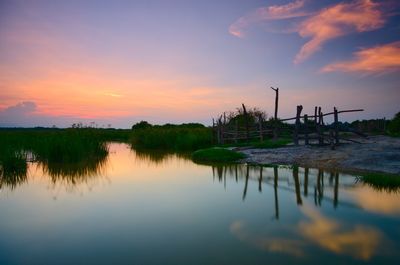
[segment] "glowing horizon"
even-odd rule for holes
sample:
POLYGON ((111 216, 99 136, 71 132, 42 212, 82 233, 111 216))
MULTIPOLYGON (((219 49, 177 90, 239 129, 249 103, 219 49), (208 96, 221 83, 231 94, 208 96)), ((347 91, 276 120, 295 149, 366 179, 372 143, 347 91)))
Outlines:
POLYGON ((114 127, 126 128, 143 119, 153 123, 182 122, 198 122, 210 124, 212 118, 225 111, 235 110, 242 103, 265 110, 270 116, 273 112, 273 92, 268 87, 280 86, 281 94, 279 117, 293 116, 296 105, 302 104, 309 113, 317 104, 330 111, 335 106, 342 108, 365 108, 365 113, 347 117, 347 119, 392 118, 399 110, 400 93, 398 72, 400 71, 398 13, 400 5, 394 1, 351 0, 343 1, 286 0, 264 1, 186 1, 173 0, 167 4, 162 0, 110 1, 87 2, 77 1, 17 1, 1 1, 0 9, 0 126, 56 126, 65 127, 77 122, 97 122, 100 126, 110 124, 114 127))

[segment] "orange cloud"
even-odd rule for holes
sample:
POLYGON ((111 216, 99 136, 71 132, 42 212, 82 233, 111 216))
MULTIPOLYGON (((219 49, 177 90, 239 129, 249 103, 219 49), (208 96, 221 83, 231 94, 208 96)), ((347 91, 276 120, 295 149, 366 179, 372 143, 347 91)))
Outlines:
POLYGON ((351 72, 378 73, 385 73, 395 71, 400 69, 400 41, 396 41, 398 42, 390 43, 385 45, 381 45, 370 48, 363 49, 355 53, 355 55, 353 59, 347 61, 337 62, 326 66, 321 69, 321 72, 332 72, 334 71, 351 72))
POLYGON ((263 7, 259 8, 252 12, 240 18, 229 27, 229 33, 237 37, 244 37, 244 30, 252 24, 262 21, 269 20, 276 20, 292 18, 304 16, 308 14, 307 13, 297 11, 304 6, 305 0, 295 0, 297 1, 284 5, 275 5, 267 7, 263 7))
POLYGON ((354 32, 363 32, 377 29, 383 26, 385 22, 382 12, 378 9, 379 4, 375 3, 370 0, 357 0, 350 3, 341 3, 328 8, 324 9, 317 14, 309 18, 301 23, 298 29, 299 35, 304 38, 310 37, 312 39, 304 45, 296 56, 294 62, 299 63, 303 61, 320 49, 324 43, 332 39, 354 32))

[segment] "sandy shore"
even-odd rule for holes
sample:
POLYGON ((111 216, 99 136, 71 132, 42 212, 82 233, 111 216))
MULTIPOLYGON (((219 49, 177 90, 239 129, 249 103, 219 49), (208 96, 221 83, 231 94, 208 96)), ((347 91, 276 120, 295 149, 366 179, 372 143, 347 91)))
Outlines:
POLYGON ((274 149, 247 149, 237 150, 247 155, 243 162, 261 164, 293 164, 304 167, 322 168, 343 171, 347 171, 360 172, 364 171, 382 172, 400 175, 400 138, 393 138, 385 136, 373 136, 363 139, 356 139, 362 143, 345 143, 338 145, 334 151, 328 146, 324 147, 312 146, 291 146, 274 149))

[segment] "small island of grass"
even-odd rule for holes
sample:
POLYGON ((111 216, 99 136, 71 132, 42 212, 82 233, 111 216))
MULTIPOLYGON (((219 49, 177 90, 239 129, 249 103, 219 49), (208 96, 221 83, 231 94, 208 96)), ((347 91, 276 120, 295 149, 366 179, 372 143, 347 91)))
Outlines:
POLYGON ((245 158, 245 154, 239 153, 235 151, 223 148, 214 147, 214 148, 201 149, 193 153, 192 156, 193 161, 203 163, 220 163, 235 162, 241 159, 245 158))

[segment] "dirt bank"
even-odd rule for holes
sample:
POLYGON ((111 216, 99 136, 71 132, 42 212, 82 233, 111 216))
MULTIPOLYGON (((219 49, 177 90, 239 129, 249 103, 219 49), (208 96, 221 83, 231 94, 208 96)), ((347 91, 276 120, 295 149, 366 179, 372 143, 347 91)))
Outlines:
POLYGON ((312 146, 291 146, 274 149, 247 149, 237 150, 248 156, 243 162, 262 164, 293 164, 304 167, 309 167, 330 169, 344 171, 367 171, 382 172, 400 175, 400 138, 394 138, 383 136, 372 136, 365 139, 357 139, 362 143, 347 143, 338 145, 335 150, 331 150, 329 146, 324 147, 312 146))

